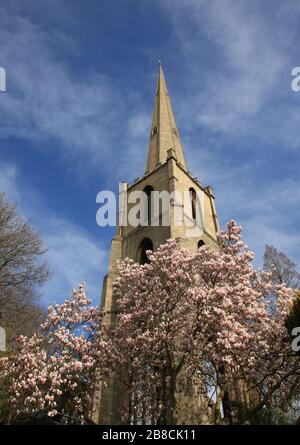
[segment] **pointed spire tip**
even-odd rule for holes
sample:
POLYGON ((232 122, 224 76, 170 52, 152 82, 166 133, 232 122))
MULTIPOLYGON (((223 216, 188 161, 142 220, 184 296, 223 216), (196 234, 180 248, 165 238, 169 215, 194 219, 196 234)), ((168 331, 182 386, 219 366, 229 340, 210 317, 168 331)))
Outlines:
POLYGON ((179 163, 186 169, 187 169, 184 153, 176 123, 170 99, 168 93, 161 60, 158 60, 159 68, 157 78, 155 97, 151 128, 150 138, 148 152, 148 157, 146 171, 150 172, 162 163, 166 162, 168 150, 172 147, 176 154, 179 163))

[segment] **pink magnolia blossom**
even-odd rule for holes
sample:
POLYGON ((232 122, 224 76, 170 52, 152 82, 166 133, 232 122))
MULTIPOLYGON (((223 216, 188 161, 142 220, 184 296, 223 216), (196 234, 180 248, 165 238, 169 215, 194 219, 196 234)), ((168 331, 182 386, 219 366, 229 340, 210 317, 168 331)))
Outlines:
POLYGON ((202 402, 197 415, 200 423, 203 414, 210 416, 211 422, 220 422, 220 399, 227 418, 239 417, 237 406, 242 406, 244 416, 250 419, 266 404, 276 399, 284 407, 291 403, 291 393, 299 389, 300 374, 299 357, 293 353, 285 324, 293 298, 293 291, 284 285, 273 287, 271 273, 254 270, 252 262, 254 257, 242 240, 240 227, 230 220, 226 231, 219 233, 220 251, 203 246, 195 253, 179 248, 175 240, 169 240, 154 252, 148 252, 150 263, 141 266, 128 258, 118 263, 119 275, 114 285, 114 296, 117 312, 112 314, 102 314, 98 308, 93 308, 89 299, 85 295, 85 286, 81 284, 78 291, 73 290, 72 299, 51 307, 43 327, 44 333, 30 338, 19 337, 19 352, 0 362, 0 374, 11 377, 11 404, 16 413, 46 411, 51 417, 64 411, 79 416, 90 416, 95 388, 99 383, 105 386, 108 376, 115 379, 123 405, 123 420, 127 423, 175 423, 179 415, 181 397, 200 397, 202 402), (113 323, 105 322, 112 317, 113 323))
MULTIPOLYGON (((117 302, 118 313, 115 327, 112 331, 112 352, 116 375, 130 394, 123 408, 127 422, 150 421, 156 423, 173 423, 176 418, 177 399, 181 394, 190 394, 191 381, 207 402, 206 411, 215 403, 209 399, 213 387, 215 395, 232 394, 237 383, 245 388, 246 393, 255 394, 255 406, 258 410, 267 394, 285 386, 284 371, 272 374, 273 369, 281 366, 282 354, 287 358, 289 372, 296 365, 287 336, 285 321, 293 296, 293 291, 284 285, 273 287, 270 273, 255 272, 252 263, 254 255, 242 241, 241 229, 231 220, 226 231, 219 234, 220 251, 213 250, 206 246, 201 247, 196 254, 179 248, 175 240, 169 240, 154 253, 148 252, 150 263, 140 266, 129 259, 119 262, 119 277, 115 283, 114 292, 117 302)), ((240 390, 234 401, 243 403, 250 413, 250 405, 240 390)))
POLYGON ((103 337, 96 355, 94 345, 101 331, 101 312, 91 306, 91 301, 86 298, 84 285, 80 284, 78 292, 73 288, 72 300, 66 300, 63 304, 49 307, 48 316, 44 324, 42 333, 29 338, 22 336, 18 339, 19 343, 19 350, 3 363, 2 375, 11 376, 10 401, 14 413, 35 413, 43 410, 53 417, 63 411, 79 417, 84 416, 88 417, 91 413, 93 397, 97 382, 101 381, 101 360, 105 355, 100 353, 105 349, 107 343, 103 337))

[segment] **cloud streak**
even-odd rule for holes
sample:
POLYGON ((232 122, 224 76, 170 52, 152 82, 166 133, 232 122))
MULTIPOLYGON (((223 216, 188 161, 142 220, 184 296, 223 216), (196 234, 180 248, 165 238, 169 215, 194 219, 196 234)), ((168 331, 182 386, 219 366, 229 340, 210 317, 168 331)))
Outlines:
POLYGON ((108 253, 93 236, 82 227, 50 213, 44 207, 40 196, 29 188, 21 186, 17 169, 13 164, 0 164, 0 190, 5 192, 10 202, 21 202, 19 210, 24 218, 28 220, 34 228, 38 227, 45 246, 49 248, 45 256, 53 273, 52 277, 40 290, 42 303, 46 305, 55 302, 61 302, 71 295, 72 288, 77 286, 81 282, 86 282, 88 295, 93 298, 94 304, 99 304, 102 279, 107 270, 108 253), (35 195, 39 199, 34 199, 35 195))
POLYGON ((99 170, 101 165, 117 168, 117 154, 129 147, 135 156, 137 168, 141 163, 142 156, 135 147, 137 136, 144 141, 137 129, 144 118, 144 112, 141 108, 138 95, 132 93, 124 95, 117 81, 109 74, 97 71, 89 67, 82 66, 80 70, 73 70, 71 60, 80 49, 79 42, 54 29, 48 30, 30 20, 27 16, 18 15, 4 14, 1 19, 0 39, 3 44, 1 51, 1 63, 7 70, 7 93, 0 98, 0 139, 13 137, 30 141, 37 150, 46 150, 58 153, 75 167, 83 176, 85 168, 87 172, 99 170), (136 122, 135 129, 132 121, 136 122))
POLYGON ((296 166, 300 164, 300 132, 299 128, 300 96, 291 91, 291 68, 299 63, 299 52, 295 44, 297 37, 296 18, 300 11, 295 2, 266 2, 199 0, 176 1, 166 0, 162 3, 162 9, 170 17, 172 24, 171 48, 176 43, 177 55, 186 71, 178 70, 185 82, 181 94, 177 87, 178 114, 188 158, 194 174, 204 183, 212 183, 217 199, 216 203, 222 226, 231 217, 244 225, 245 235, 250 247, 256 251, 259 265, 265 243, 273 244, 290 255, 296 262, 300 262, 299 250, 300 238, 297 232, 300 205, 298 172, 296 166))
MULTIPOLYGON (((257 252, 258 264, 265 243, 275 244, 300 264, 298 227, 299 223, 299 201, 300 129, 299 122, 300 96, 290 91, 291 68, 300 64, 298 24, 300 9, 295 1, 284 2, 193 0, 164 0, 155 2, 158 21, 166 25, 166 36, 160 40, 160 29, 157 30, 159 45, 150 45, 141 38, 144 57, 153 67, 158 54, 163 59, 169 90, 191 170, 205 186, 209 182, 216 192, 216 203, 222 226, 231 217, 243 224, 248 244, 257 252)), ((64 2, 57 19, 52 7, 46 6, 55 24, 47 28, 35 19, 39 2, 32 2, 26 16, 16 2, 12 12, 2 12, 0 37, 2 43, 1 64, 7 68, 7 93, 0 98, 0 138, 15 138, 21 151, 23 140, 29 141, 34 149, 58 153, 57 161, 75 169, 73 180, 80 174, 84 187, 90 192, 89 172, 101 176, 99 188, 116 188, 119 180, 131 181, 144 172, 149 134, 155 78, 147 74, 139 59, 136 66, 116 65, 109 71, 81 61, 98 57, 94 49, 90 54, 72 27, 79 19, 71 10, 69 2, 64 2), (128 68, 134 73, 133 79, 129 79, 128 68)), ((31 189, 30 194, 33 205, 33 220, 45 227, 45 237, 52 246, 51 262, 60 266, 54 289, 65 289, 81 278, 80 268, 95 282, 104 253, 98 247, 94 252, 95 239, 81 227, 56 215, 48 215, 48 222, 37 218, 37 209, 44 206, 45 197, 31 189), (77 249, 75 239, 88 261, 83 264, 77 249), (65 266, 74 263, 75 275, 65 266)), ((11 165, 0 179, 0 184, 16 183, 17 168, 11 165)), ((116 38, 121 54, 137 50, 129 46, 125 34, 116 38)), ((24 193, 20 186, 13 193, 23 205, 24 193)), ((24 213, 31 214, 28 205, 24 213)), ((118 52, 116 61, 122 60, 118 52)))

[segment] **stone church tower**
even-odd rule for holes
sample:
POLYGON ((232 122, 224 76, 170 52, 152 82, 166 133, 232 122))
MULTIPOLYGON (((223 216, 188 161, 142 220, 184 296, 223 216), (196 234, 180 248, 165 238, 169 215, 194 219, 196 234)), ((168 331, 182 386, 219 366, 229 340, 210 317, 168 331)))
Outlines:
MULTIPOLYGON (((189 171, 170 100, 161 63, 160 62, 156 89, 146 168, 144 175, 136 179, 132 185, 123 182, 123 191, 126 190, 128 195, 133 191, 145 191, 149 196, 152 191, 178 191, 182 192, 189 191, 192 199, 193 192, 201 193, 203 197, 203 232, 200 238, 187 236, 187 228, 183 225, 179 226, 174 224, 174 205, 169 206, 170 224, 166 226, 118 226, 115 236, 112 240, 108 274, 104 277, 102 297, 102 307, 108 314, 108 323, 114 323, 114 316, 115 304, 112 293, 112 287, 117 275, 116 260, 129 257, 140 263, 147 262, 146 250, 155 250, 169 238, 176 239, 179 245, 192 251, 196 251, 204 243, 213 248, 218 248, 216 233, 219 229, 215 206, 215 202, 211 187, 203 187, 197 178, 189 171)), ((99 410, 96 415, 95 422, 102 424, 117 424, 121 422, 118 410, 122 396, 121 391, 116 382, 111 381, 106 389, 98 395, 99 410)), ((193 423, 194 419, 190 417, 185 419, 181 416, 180 423, 193 423)), ((188 209, 182 209, 185 213, 192 212, 188 209)), ((130 204, 127 204, 127 213, 130 209, 130 204)), ((190 214, 188 217, 193 220, 194 215, 190 214)))

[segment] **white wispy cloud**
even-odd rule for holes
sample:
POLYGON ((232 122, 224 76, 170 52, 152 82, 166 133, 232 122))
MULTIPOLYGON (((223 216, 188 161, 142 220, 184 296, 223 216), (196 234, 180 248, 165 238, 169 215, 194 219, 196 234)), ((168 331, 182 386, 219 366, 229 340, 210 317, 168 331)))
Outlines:
POLYGON ((40 143, 40 150, 44 145, 40 142, 51 141, 53 145, 57 144, 74 156, 84 148, 87 154, 94 157, 99 152, 104 152, 103 148, 107 143, 107 133, 105 128, 112 117, 113 109, 110 105, 115 95, 112 87, 108 79, 99 73, 85 72, 80 80, 73 75, 71 68, 62 60, 53 47, 64 43, 62 35, 54 36, 41 29, 27 18, 18 16, 13 19, 10 15, 6 21, 2 19, 0 31, 0 41, 5 42, 1 50, 1 64, 6 67, 7 75, 7 93, 1 98, 0 105, 1 114, 0 129, 0 136, 5 137, 11 136, 24 138, 40 143), (109 117, 106 111, 109 106, 109 117))
POLYGON ((82 282, 86 282, 88 295, 92 298, 95 304, 100 304, 102 280, 104 274, 106 273, 108 252, 100 248, 97 241, 93 238, 81 228, 65 220, 60 220, 52 217, 45 228, 44 241, 49 248, 47 256, 50 266, 54 272, 53 276, 49 282, 43 287, 43 292, 46 296, 46 300, 55 301, 63 301, 65 297, 69 297, 72 289, 82 282))
POLYGON ((18 201, 19 201, 20 198, 18 189, 16 185, 16 177, 17 173, 16 168, 14 165, 10 164, 4 164, 0 165, 0 191, 5 193, 7 198, 11 200, 18 201))
MULTIPOLYGON (((289 150, 297 153, 300 147, 299 104, 300 96, 290 90, 290 72, 292 67, 300 64, 297 58, 297 33, 300 10, 295 1, 274 2, 274 7, 265 10, 261 1, 165 0, 159 2, 159 11, 171 23, 169 40, 161 44, 171 60, 176 60, 175 67, 184 67, 183 82, 176 91, 170 90, 179 125, 193 173, 204 183, 211 183, 216 191, 217 203, 222 223, 232 217, 243 223, 248 242, 260 257, 265 242, 286 250, 299 263, 299 238, 295 230, 299 205, 298 181, 296 177, 264 177, 264 166, 272 157, 272 150, 281 151, 281 161, 288 165, 289 150), (245 151, 245 147, 253 153, 250 158, 245 151)), ((144 173, 151 116, 151 98, 145 103, 137 90, 122 92, 118 83, 106 74, 83 69, 80 78, 76 77, 64 55, 78 52, 78 41, 53 29, 47 30, 18 14, 17 7, 15 18, 2 16, 0 38, 5 44, 1 50, 1 64, 7 67, 8 93, 0 99, 0 137, 12 136, 32 140, 37 149, 53 150, 55 146, 76 167, 89 164, 96 170, 104 165, 107 183, 111 186, 120 179, 129 180, 144 173)), ((84 252, 93 252, 92 241, 84 230, 56 217, 49 222, 46 236, 53 248, 52 261, 62 265, 61 282, 68 283, 81 278, 63 267, 67 260, 75 261, 73 240, 78 238, 84 252), (56 223, 62 230, 56 231, 56 223), (68 232, 75 234, 70 239, 68 232)), ((2 183, 14 177, 15 173, 13 169, 2 178, 2 183)), ((97 273, 94 261, 95 253, 89 255, 92 270, 97 273)), ((151 61, 156 53, 153 49, 148 51, 151 61)), ((80 270, 79 263, 75 262, 73 270, 80 270)), ((167 82, 169 70, 166 66, 167 82)), ((55 286, 61 288, 58 280, 55 286)))
POLYGON ((283 45, 277 45, 271 28, 265 21, 263 15, 259 14, 250 2, 236 2, 229 0, 222 2, 213 0, 209 1, 188 0, 184 2, 167 2, 173 17, 174 33, 178 32, 180 44, 187 56, 194 58, 194 63, 188 69, 197 71, 204 63, 199 47, 205 38, 210 45, 209 49, 216 60, 205 78, 199 76, 195 76, 193 88, 194 106, 196 101, 203 106, 195 116, 199 123, 224 132, 233 132, 242 128, 247 123, 246 119, 249 114, 256 113, 262 105, 265 99, 269 97, 277 81, 279 72, 285 64, 287 59, 283 45), (184 25, 185 21, 181 19, 182 15, 189 16, 194 26, 192 39, 184 25))
MULTIPOLYGON (((85 168, 97 170, 102 166, 113 169, 117 163, 116 159, 125 147, 135 146, 137 136, 132 124, 136 118, 136 128, 140 127, 139 99, 136 94, 123 94, 118 83, 107 74, 83 66, 80 71, 73 72, 70 60, 80 49, 80 41, 52 28, 46 30, 26 16, 7 14, 1 16, 0 39, 3 44, 1 50, 1 65, 7 69, 7 93, 1 96, 0 107, 0 138, 12 137, 31 141, 37 150, 51 150, 63 156, 83 173, 85 168)), ((137 166, 139 157, 136 153, 137 166)))
POLYGON ((191 154, 190 159, 193 173, 206 185, 208 183, 212 185, 215 192, 217 211, 222 228, 231 217, 242 225, 245 238, 250 247, 256 253, 256 264, 261 266, 263 251, 266 244, 270 244, 282 250, 300 265, 300 255, 299 251, 300 235, 298 230, 300 218, 300 190, 298 177, 293 175, 284 177, 274 176, 270 178, 268 172, 264 178, 264 163, 259 160, 250 163, 247 159, 239 158, 233 166, 230 156, 221 157, 217 151, 211 150, 203 145, 198 151, 194 150, 191 154))
POLYGON ((42 297, 42 302, 46 305, 62 301, 71 295, 72 288, 84 281, 87 286, 87 292, 96 305, 100 303, 100 293, 102 285, 102 279, 107 270, 108 252, 101 247, 100 243, 83 228, 67 220, 54 215, 47 210, 41 196, 35 191, 20 184, 17 168, 12 164, 0 164, 0 190, 5 192, 10 202, 17 202, 21 204, 17 211, 28 220, 34 228, 39 230, 45 246, 49 248, 45 256, 53 273, 50 279, 39 291, 42 297), (37 195, 39 199, 34 199, 37 195))
POLYGON ((299 10, 294 1, 284 2, 273 2, 269 9, 260 1, 207 0, 164 0, 161 4, 162 9, 171 20, 172 26, 169 49, 176 45, 177 51, 176 57, 185 68, 183 76, 184 86, 182 93, 177 88, 177 104, 179 121, 192 171, 204 184, 211 183, 216 192, 216 202, 222 225, 231 217, 243 224, 246 240, 255 252, 259 265, 265 243, 273 244, 284 251, 299 263, 300 259, 299 251, 300 237, 297 232, 300 214, 299 180, 289 156, 293 151, 294 161, 299 162, 300 134, 299 126, 300 96, 290 91, 291 68, 299 64, 297 57, 298 51, 295 45, 298 27, 299 10), (273 157, 278 158, 277 171, 271 172, 273 157), (278 175, 282 163, 282 176, 278 175))

